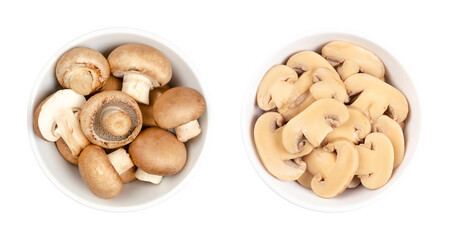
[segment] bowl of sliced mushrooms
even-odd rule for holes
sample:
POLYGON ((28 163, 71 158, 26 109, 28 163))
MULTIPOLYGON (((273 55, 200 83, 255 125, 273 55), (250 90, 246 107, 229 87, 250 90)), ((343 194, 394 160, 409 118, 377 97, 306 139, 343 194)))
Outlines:
POLYGON ((332 212, 345 211, 359 208, 379 198, 397 182, 409 165, 419 137, 420 121, 418 98, 411 79, 392 51, 356 34, 328 32, 306 34, 289 43, 270 59, 257 74, 246 96, 242 119, 243 135, 245 146, 252 164, 258 174, 269 187, 284 198, 300 206, 314 210, 332 212))
POLYGON ((188 59, 175 47, 168 42, 150 33, 126 28, 112 28, 93 32, 82 36, 69 43, 56 53, 44 68, 38 78, 30 98, 28 117, 31 146, 38 162, 44 172, 59 189, 73 199, 83 204, 97 209, 109 211, 134 211, 154 205, 166 199, 183 187, 196 170, 202 157, 208 124, 203 86, 198 75, 188 59))

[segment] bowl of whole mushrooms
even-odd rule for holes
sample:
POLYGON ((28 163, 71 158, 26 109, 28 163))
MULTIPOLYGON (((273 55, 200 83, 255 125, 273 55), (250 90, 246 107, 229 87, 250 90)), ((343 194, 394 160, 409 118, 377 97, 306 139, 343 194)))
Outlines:
POLYGON ((305 35, 289 43, 273 56, 258 72, 246 96, 242 122, 244 143, 251 162, 257 173, 268 186, 278 194, 289 201, 309 209, 330 212, 346 211, 359 208, 379 198, 399 180, 409 165, 419 137, 420 119, 418 98, 411 79, 392 52, 369 40, 356 34, 327 32, 319 32, 305 35))
POLYGON ((133 211, 152 206, 166 199, 183 187, 194 173, 201 160, 208 127, 208 119, 202 82, 187 58, 175 47, 166 41, 152 34, 134 29, 115 28, 97 31, 81 36, 68 44, 55 54, 42 71, 31 94, 28 115, 30 141, 38 163, 47 176, 60 190, 73 199, 83 204, 97 209, 109 211, 133 211))

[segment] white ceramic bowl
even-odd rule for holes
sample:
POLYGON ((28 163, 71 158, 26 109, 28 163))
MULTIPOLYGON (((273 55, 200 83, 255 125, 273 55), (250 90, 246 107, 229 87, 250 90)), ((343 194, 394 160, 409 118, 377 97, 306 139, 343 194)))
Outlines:
POLYGON ((308 209, 327 212, 338 212, 356 209, 366 205, 380 197, 397 183, 410 164, 413 155, 418 141, 420 129, 420 114, 418 98, 413 84, 409 76, 394 55, 392 51, 388 51, 380 45, 356 34, 340 32, 317 32, 313 33, 305 34, 290 42, 274 55, 257 70, 251 85, 246 94, 242 114, 242 127, 243 139, 248 156, 254 168, 263 181, 274 191, 282 197, 295 204, 308 209), (386 81, 404 93, 409 103, 410 107, 409 115, 406 121, 405 135, 406 149, 404 160, 400 166, 395 170, 391 179, 386 185, 377 190, 369 190, 361 186, 355 189, 348 189, 337 197, 330 199, 324 199, 319 197, 311 191, 299 185, 296 181, 288 182, 282 181, 275 178, 268 173, 261 163, 255 148, 253 136, 253 131, 254 125, 257 119, 263 112, 256 104, 256 91, 261 80, 266 71, 272 66, 278 64, 284 64, 291 55, 299 51, 306 50, 311 50, 319 52, 326 43, 335 40, 345 40, 359 45, 369 49, 379 56, 386 66, 386 81))
POLYGON ((205 90, 198 74, 185 55, 169 42, 151 33, 127 28, 113 28, 92 32, 82 36, 70 42, 57 52, 44 67, 36 82, 29 101, 28 118, 28 127, 30 142, 36 158, 40 166, 52 183, 65 194, 78 202, 90 207, 97 209, 116 212, 133 211, 149 207, 165 200, 182 188, 193 175, 200 164, 208 130, 208 110, 199 120, 202 130, 201 135, 189 141, 186 145, 188 153, 188 159, 185 167, 180 173, 164 177, 162 183, 157 185, 136 181, 124 185, 122 192, 115 199, 107 200, 98 198, 87 188, 82 179, 77 168, 69 163, 61 157, 54 143, 45 142, 36 135, 33 129, 33 114, 36 107, 46 97, 61 88, 55 76, 55 67, 58 60, 61 55, 72 48, 81 46, 93 48, 107 56, 117 46, 127 43, 140 43, 149 45, 163 52, 172 64, 173 75, 169 85, 190 87, 199 91, 205 98, 207 103, 209 104, 205 90))

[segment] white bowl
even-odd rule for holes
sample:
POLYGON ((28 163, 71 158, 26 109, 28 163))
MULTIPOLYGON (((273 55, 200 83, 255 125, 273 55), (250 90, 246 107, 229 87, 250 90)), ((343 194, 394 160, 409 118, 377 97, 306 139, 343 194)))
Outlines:
POLYGON ((377 44, 367 39, 356 34, 337 32, 316 32, 302 35, 295 40, 291 41, 266 62, 257 70, 251 85, 246 94, 244 104, 242 111, 242 131, 244 144, 250 161, 256 171, 263 181, 275 192, 287 200, 299 206, 309 209, 327 212, 338 212, 356 209, 366 205, 382 196, 386 192, 393 188, 407 169, 416 148, 420 131, 420 114, 418 98, 413 84, 409 76, 394 55, 392 55, 393 51, 389 51, 377 44), (263 75, 272 66, 278 64, 284 64, 291 55, 299 51, 306 50, 311 50, 319 52, 326 43, 335 40, 342 40, 354 43, 369 49, 379 56, 386 66, 386 81, 401 91, 406 97, 409 103, 410 109, 405 128, 406 153, 402 164, 395 170, 391 179, 386 185, 377 190, 369 190, 361 186, 355 189, 348 189, 337 197, 330 199, 324 199, 317 196, 314 192, 299 185, 296 181, 288 182, 279 180, 270 175, 263 166, 256 151, 253 136, 253 131, 254 125, 257 119, 263 112, 256 104, 256 91, 263 75))
POLYGON ((65 194, 76 201, 87 206, 101 210, 118 212, 133 211, 149 207, 161 202, 168 198, 183 187, 194 174, 202 158, 204 144, 206 140, 208 129, 208 110, 199 120, 202 130, 202 134, 186 143, 188 154, 188 159, 185 167, 180 173, 164 177, 162 183, 157 185, 136 181, 124 185, 122 192, 114 199, 106 200, 96 197, 85 185, 80 175, 77 167, 69 163, 61 157, 54 143, 45 142, 37 136, 33 129, 33 113, 40 102, 55 91, 61 88, 55 76, 55 67, 58 60, 61 55, 72 48, 81 46, 93 48, 107 56, 117 46, 127 43, 140 43, 149 45, 163 52, 172 64, 173 75, 169 85, 191 87, 198 91, 208 100, 198 73, 184 54, 169 42, 151 33, 127 28, 113 28, 92 32, 82 36, 70 42, 57 52, 44 67, 36 82, 29 101, 28 118, 28 127, 30 142, 36 158, 40 166, 52 183, 65 194))

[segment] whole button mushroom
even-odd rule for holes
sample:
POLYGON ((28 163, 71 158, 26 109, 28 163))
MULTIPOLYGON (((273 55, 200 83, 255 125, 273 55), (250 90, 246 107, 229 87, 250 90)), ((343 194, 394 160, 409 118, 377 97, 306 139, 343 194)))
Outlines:
POLYGON ((63 139, 67 147, 63 156, 70 162, 74 163, 66 150, 69 150, 72 158, 76 158, 82 150, 84 148, 90 144, 90 143, 84 135, 77 118, 77 113, 79 112, 86 102, 85 97, 69 89, 60 90, 45 99, 36 109, 34 115, 34 129, 38 136, 44 140, 51 142, 55 142, 61 138, 63 139))
POLYGON ((123 78, 123 82, 122 91, 133 97, 137 101, 144 104, 148 104, 149 102, 148 94, 153 88, 157 88, 165 85, 170 81, 172 74, 172 67, 165 55, 153 47, 141 44, 130 44, 122 45, 116 48, 109 54, 108 59, 112 73, 115 77, 119 77, 123 78))
POLYGON ((98 145, 104 148, 111 149, 120 147, 132 142, 139 133, 142 127, 142 116, 138 104, 128 95, 120 91, 103 91, 92 96, 85 104, 80 114, 80 121, 83 132, 88 139, 94 144, 98 145))
POLYGON ((121 148, 107 155, 101 147, 94 145, 88 145, 81 153, 78 159, 78 165, 79 171, 85 183, 92 192, 97 196, 104 199, 110 199, 116 197, 121 191, 123 186, 123 182, 120 175, 128 171, 133 165, 133 164, 129 156, 125 150, 121 148))
POLYGON ((129 146, 129 153, 133 162, 138 168, 137 172, 141 170, 149 174, 161 176, 165 176, 175 174, 181 171, 186 164, 187 156, 187 152, 183 143, 177 140, 173 133, 157 127, 153 127, 143 130, 133 142, 129 146))
POLYGON ((149 104, 147 105, 143 104, 139 104, 140 109, 142 113, 143 119, 143 126, 157 126, 152 113, 154 104, 158 97, 159 97, 166 91, 171 88, 167 85, 165 85, 165 86, 151 90, 149 94, 149 104))
POLYGON ((70 50, 61 56, 56 67, 56 76, 60 84, 65 88, 69 88, 82 95, 88 95, 101 88, 108 78, 110 74, 110 68, 107 59, 100 53, 94 49, 83 47, 78 47, 70 50))
POLYGON ((154 119, 159 127, 166 129, 174 129, 178 138, 181 142, 185 142, 201 133, 201 129, 197 119, 204 113, 206 106, 203 96, 197 91, 191 88, 185 87, 175 87, 164 92, 154 103, 153 112, 154 119))

